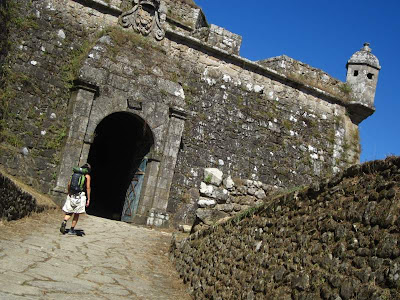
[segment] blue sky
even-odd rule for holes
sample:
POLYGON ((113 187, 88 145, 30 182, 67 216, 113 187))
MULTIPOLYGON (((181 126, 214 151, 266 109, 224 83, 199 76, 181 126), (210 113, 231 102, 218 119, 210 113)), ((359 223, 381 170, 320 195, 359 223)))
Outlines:
POLYGON ((340 0, 336 1, 316 0, 290 0, 283 1, 249 0, 245 1, 233 0, 195 0, 196 4, 202 8, 209 23, 223 27, 232 32, 241 35, 243 39, 240 55, 251 60, 259 60, 284 54, 288 56, 323 70, 332 76, 342 81, 346 78, 346 63, 352 54, 362 48, 364 42, 369 42, 373 54, 377 56, 382 67, 379 76, 375 100, 376 112, 360 124, 361 150, 361 162, 384 158, 389 155, 400 155, 400 101, 397 89, 400 85, 400 1, 396 0, 340 0))

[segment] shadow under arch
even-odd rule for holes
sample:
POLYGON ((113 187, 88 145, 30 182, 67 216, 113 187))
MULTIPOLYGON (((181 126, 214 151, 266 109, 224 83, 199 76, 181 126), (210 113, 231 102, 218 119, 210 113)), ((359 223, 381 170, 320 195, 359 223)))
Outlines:
POLYGON ((88 160, 92 167, 91 202, 87 210, 89 214, 105 218, 116 220, 121 220, 121 215, 125 200, 125 195, 128 187, 141 162, 145 156, 150 150, 154 143, 154 136, 148 124, 139 116, 126 112, 117 112, 109 115, 102 120, 97 126, 94 133, 94 139, 89 151, 88 160))

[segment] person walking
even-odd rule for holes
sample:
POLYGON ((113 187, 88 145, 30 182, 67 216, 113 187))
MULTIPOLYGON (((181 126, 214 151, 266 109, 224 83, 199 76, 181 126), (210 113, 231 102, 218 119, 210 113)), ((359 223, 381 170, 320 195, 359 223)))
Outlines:
POLYGON ((80 214, 85 213, 85 207, 88 207, 90 205, 91 187, 91 175, 90 177, 91 168, 90 164, 86 163, 82 167, 78 168, 74 168, 74 172, 68 185, 68 195, 65 203, 62 209, 64 213, 64 219, 61 225, 60 230, 61 234, 66 234, 66 226, 69 219, 73 216, 71 227, 67 234, 76 235, 77 233, 75 230, 80 214))

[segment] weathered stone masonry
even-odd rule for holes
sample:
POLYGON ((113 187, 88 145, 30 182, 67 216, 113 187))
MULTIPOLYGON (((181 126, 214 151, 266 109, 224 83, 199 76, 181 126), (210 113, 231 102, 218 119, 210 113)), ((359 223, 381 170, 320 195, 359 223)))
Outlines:
POLYGON ((42 212, 45 210, 50 208, 48 205, 38 204, 36 198, 19 187, 9 178, 0 171, 0 219, 10 221, 19 219, 29 215, 34 212, 42 212))
POLYGON ((392 299, 399 299, 400 269, 399 227, 400 157, 391 157, 383 161, 373 161, 360 165, 355 165, 331 178, 302 189, 267 199, 263 204, 225 222, 196 233, 181 241, 175 241, 172 245, 171 254, 183 279, 189 286, 195 299, 392 299))
POLYGON ((146 170, 136 216, 136 222, 145 222, 151 212, 156 224, 167 223, 168 215, 174 215, 174 222, 192 222, 198 199, 194 191, 199 189, 204 167, 217 167, 232 177, 249 178, 280 187, 291 187, 310 182, 325 175, 337 172, 359 160, 358 123, 374 111, 373 103, 374 89, 380 67, 378 61, 368 64, 361 58, 371 56, 369 46, 364 47, 356 58, 348 63, 354 78, 354 67, 361 66, 374 74, 371 93, 363 94, 365 77, 357 76, 357 96, 353 98, 351 86, 332 78, 328 74, 286 57, 254 62, 239 57, 241 37, 214 25, 209 26, 201 10, 194 5, 178 1, 154 1, 158 11, 157 16, 164 32, 157 35, 151 31, 147 37, 142 37, 118 18, 124 10, 128 16, 135 16, 135 3, 130 1, 70 0, 22 1, 14 0, 10 24, 10 51, 4 63, 7 71, 3 79, 6 83, 2 93, 3 109, 7 108, 3 118, 8 126, 2 131, 1 162, 11 173, 25 177, 28 182, 46 192, 53 190, 63 197, 72 166, 91 159, 98 127, 112 115, 124 113, 134 117, 134 123, 147 128, 146 143, 148 165, 146 170), (122 31, 121 23, 128 27, 122 31))

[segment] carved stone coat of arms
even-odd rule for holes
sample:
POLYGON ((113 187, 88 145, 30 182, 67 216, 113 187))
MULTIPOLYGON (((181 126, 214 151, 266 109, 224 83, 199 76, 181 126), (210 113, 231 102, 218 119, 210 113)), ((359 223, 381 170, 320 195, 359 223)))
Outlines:
POLYGON ((132 26, 134 30, 146 36, 152 33, 157 40, 161 40, 165 37, 165 32, 163 28, 166 18, 166 9, 161 0, 132 0, 133 8, 121 14, 119 19, 119 23, 124 27, 132 26))

